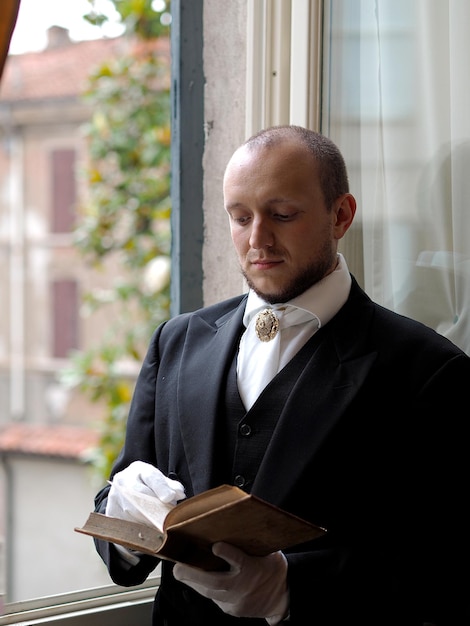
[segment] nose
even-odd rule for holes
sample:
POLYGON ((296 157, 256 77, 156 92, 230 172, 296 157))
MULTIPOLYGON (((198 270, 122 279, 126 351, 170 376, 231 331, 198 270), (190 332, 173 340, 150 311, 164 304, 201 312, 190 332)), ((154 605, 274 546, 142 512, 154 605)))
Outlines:
POLYGON ((266 219, 260 217, 253 219, 250 234, 249 244, 252 249, 262 249, 268 247, 272 247, 274 243, 274 235, 270 226, 266 219))

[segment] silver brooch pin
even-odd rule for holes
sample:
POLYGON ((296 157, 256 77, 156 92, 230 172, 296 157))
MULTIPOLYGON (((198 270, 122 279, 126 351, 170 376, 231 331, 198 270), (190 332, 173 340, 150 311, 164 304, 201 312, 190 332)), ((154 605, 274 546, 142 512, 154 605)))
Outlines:
POLYGON ((279 330, 279 321, 272 309, 268 308, 258 313, 255 324, 255 331, 259 340, 263 342, 269 342, 276 336, 279 330))

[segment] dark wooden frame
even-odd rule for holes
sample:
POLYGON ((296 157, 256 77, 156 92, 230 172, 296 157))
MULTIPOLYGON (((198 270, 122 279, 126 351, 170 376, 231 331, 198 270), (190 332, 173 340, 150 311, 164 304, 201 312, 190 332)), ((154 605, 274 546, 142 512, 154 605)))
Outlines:
POLYGON ((0 78, 1 78, 8 52, 11 39, 17 18, 20 4, 20 0, 1 0, 0 5, 0 78))

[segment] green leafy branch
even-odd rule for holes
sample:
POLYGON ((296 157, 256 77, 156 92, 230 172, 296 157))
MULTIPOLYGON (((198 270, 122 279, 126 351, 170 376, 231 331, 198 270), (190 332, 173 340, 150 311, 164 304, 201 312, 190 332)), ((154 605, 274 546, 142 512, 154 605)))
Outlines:
MULTIPOLYGON (((71 366, 63 372, 61 381, 86 393, 92 402, 102 402, 107 409, 100 425, 100 442, 96 450, 91 450, 89 460, 102 477, 106 477, 124 439, 125 425, 137 371, 154 327, 169 317, 170 297, 170 120, 169 63, 157 53, 156 37, 168 36, 168 24, 162 23, 162 16, 168 15, 168 3, 163 3, 162 11, 156 11, 148 0, 115 0, 114 4, 126 26, 129 52, 122 57, 111 59, 93 72, 83 96, 93 114, 83 129, 88 148, 88 163, 83 173, 88 194, 80 208, 74 235, 77 249, 81 251, 85 262, 108 281, 106 287, 92 289, 84 296, 82 314, 89 316, 106 311, 106 330, 99 345, 71 354, 71 366)), ((92 23, 103 24, 107 18, 92 11, 86 18, 92 23)))

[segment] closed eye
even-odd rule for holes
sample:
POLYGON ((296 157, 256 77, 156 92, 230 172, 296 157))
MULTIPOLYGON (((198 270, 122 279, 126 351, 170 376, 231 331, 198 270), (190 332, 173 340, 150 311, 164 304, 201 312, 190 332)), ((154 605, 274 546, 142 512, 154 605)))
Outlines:
POLYGON ((289 213, 278 213, 273 213, 272 217, 280 221, 287 221, 295 219, 299 214, 299 212, 289 213))
POLYGON ((245 225, 251 220, 251 216, 248 215, 244 216, 234 217, 236 216, 231 215, 231 220, 236 223, 241 225, 245 225))

